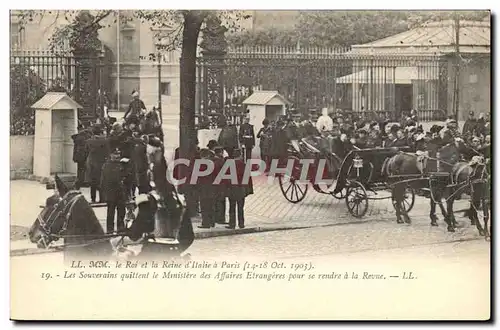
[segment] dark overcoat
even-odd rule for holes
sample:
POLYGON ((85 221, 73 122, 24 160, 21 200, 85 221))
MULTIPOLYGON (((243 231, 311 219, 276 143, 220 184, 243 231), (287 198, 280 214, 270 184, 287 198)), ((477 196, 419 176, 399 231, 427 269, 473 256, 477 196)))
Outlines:
POLYGON ((85 178, 87 183, 95 186, 99 186, 101 177, 102 168, 104 164, 109 153, 109 145, 108 141, 105 137, 99 136, 95 136, 87 141, 88 155, 86 166, 86 174, 85 178))
POLYGON ((103 166, 101 175, 100 186, 100 194, 102 194, 104 198, 107 202, 125 202, 126 195, 122 179, 125 175, 123 166, 119 160, 108 160, 103 166))

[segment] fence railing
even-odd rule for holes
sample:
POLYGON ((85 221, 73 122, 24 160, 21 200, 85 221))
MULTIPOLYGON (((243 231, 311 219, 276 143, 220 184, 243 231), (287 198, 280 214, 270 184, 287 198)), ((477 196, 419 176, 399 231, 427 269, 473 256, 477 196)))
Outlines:
POLYGON ((431 120, 442 118, 448 107, 448 63, 446 59, 430 54, 409 54, 401 52, 395 52, 391 54, 379 54, 369 51, 360 52, 349 48, 330 48, 326 49, 314 48, 303 49, 290 47, 242 47, 228 50, 226 55, 205 53, 198 60, 197 111, 209 114, 223 112, 226 105, 241 105, 242 101, 254 91, 261 90, 276 90, 293 103, 293 107, 306 114, 310 108, 318 110, 325 107, 332 109, 343 109, 359 112, 372 111, 389 114, 397 119, 404 111, 416 110, 422 115, 422 119, 431 120))
POLYGON ((103 58, 102 54, 93 55, 77 56, 66 50, 41 50, 11 49, 10 60, 11 69, 18 68, 24 69, 31 74, 36 76, 42 81, 46 91, 54 90, 67 92, 78 102, 84 107, 79 114, 81 118, 95 118, 103 107, 104 100, 102 96, 106 93, 110 96, 110 84, 105 82, 110 78, 110 69, 108 64, 103 62, 103 58))

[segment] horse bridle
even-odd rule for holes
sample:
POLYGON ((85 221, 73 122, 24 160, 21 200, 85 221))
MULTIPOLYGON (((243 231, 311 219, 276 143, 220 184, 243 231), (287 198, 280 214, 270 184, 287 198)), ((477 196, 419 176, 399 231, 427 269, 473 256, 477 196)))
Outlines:
POLYGON ((47 220, 44 220, 42 216, 43 211, 36 217, 39 223, 44 235, 41 235, 41 237, 37 243, 42 243, 44 247, 47 247, 50 242, 47 242, 46 237, 50 237, 56 240, 60 237, 60 235, 66 231, 70 215, 74 206, 79 199, 84 196, 78 191, 69 191, 52 206, 53 208, 52 212, 49 215, 47 220), (61 216, 62 213, 64 216, 64 222, 61 228, 58 233, 51 233, 52 227, 57 219, 61 216))

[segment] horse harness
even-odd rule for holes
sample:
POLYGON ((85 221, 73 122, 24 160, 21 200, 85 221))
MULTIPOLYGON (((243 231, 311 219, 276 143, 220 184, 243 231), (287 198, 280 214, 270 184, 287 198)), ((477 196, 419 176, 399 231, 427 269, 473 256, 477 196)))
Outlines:
MULTIPOLYGON (((49 215, 47 220, 44 220, 42 214, 44 214, 44 211, 40 212, 37 218, 41 227, 43 231, 46 236, 55 238, 56 240, 66 231, 68 223, 69 218, 72 212, 74 206, 78 200, 85 197, 78 191, 69 191, 53 205, 53 210, 49 215), (52 233, 51 231, 52 227, 57 219, 61 216, 61 213, 64 217, 64 222, 61 228, 58 233, 52 233)), ((47 246, 45 236, 42 235, 40 239, 45 246, 47 246)))

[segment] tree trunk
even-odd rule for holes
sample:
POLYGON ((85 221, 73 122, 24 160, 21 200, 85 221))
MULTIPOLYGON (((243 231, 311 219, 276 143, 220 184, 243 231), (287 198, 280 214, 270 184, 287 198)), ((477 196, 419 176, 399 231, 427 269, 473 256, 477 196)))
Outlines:
MULTIPOLYGON (((180 158, 189 158, 195 150, 196 146, 195 140, 196 136, 195 127, 195 106, 196 84, 196 55, 198 38, 203 20, 206 15, 202 12, 186 11, 184 15, 183 31, 182 48, 180 62, 180 154, 180 158)), ((180 173, 183 178, 187 173, 180 173)))

